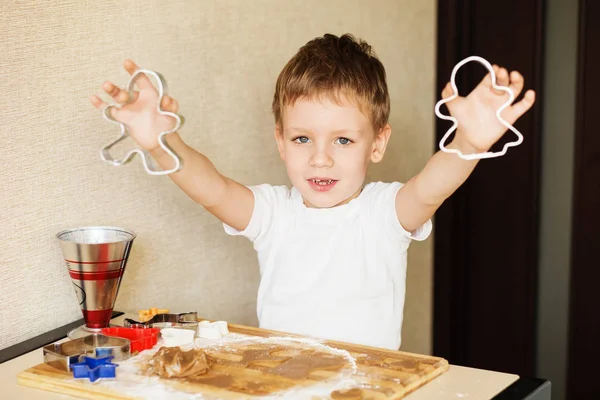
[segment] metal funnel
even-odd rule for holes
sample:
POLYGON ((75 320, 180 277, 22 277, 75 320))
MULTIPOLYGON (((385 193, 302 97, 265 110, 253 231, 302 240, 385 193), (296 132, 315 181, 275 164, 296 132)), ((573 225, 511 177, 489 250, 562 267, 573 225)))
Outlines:
POLYGON ((68 337, 75 338, 98 332, 103 328, 108 327, 122 278, 136 233, 121 228, 97 226, 99 227, 82 227, 62 231, 57 234, 61 248, 85 321, 86 325, 68 333, 68 337))

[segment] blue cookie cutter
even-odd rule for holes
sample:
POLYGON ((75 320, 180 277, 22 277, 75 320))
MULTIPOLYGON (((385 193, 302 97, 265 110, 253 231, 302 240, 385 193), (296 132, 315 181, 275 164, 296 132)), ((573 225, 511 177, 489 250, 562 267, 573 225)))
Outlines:
POLYGON ((70 365, 74 378, 87 378, 92 382, 96 381, 99 378, 115 378, 116 374, 116 368, 118 365, 111 362, 114 356, 109 356, 96 358, 94 357, 82 356, 83 361, 70 365))

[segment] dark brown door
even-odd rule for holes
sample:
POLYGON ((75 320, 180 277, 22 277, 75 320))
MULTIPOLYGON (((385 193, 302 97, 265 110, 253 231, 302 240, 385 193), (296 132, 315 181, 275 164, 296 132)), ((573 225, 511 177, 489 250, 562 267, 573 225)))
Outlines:
POLYGON ((596 0, 580 0, 580 7, 577 88, 573 204, 573 221, 572 225, 570 309, 567 385, 568 399, 600 399, 600 386, 597 382, 598 370, 597 361, 600 357, 600 264, 597 259, 600 249, 600 126, 599 122, 600 110, 600 9, 600 2, 596 0))
MULTIPOLYGON (((538 217, 540 158, 540 127, 541 107, 539 103, 515 125, 525 136, 523 145, 508 150, 507 156, 481 161, 470 178, 438 211, 435 218, 434 285, 434 353, 447 358, 451 363, 530 376, 535 373, 535 325, 538 247, 538 217)), ((543 0, 507 0, 500 3, 483 0, 439 0, 438 5, 438 45, 437 96, 450 77, 454 65, 467 56, 474 55, 482 56, 491 63, 519 70, 526 78, 526 88, 535 89, 541 99, 542 71, 543 0)), ((487 71, 478 63, 468 63, 457 74, 457 84, 461 95, 470 91, 487 71)), ((438 120, 436 129, 438 142, 450 125, 446 121, 438 120)))

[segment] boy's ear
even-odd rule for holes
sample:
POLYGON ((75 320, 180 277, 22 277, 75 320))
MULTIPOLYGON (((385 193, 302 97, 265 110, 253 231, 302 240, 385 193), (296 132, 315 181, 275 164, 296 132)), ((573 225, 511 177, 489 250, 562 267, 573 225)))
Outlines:
POLYGON ((280 124, 275 124, 274 134, 278 149, 280 156, 283 161, 285 161, 284 139, 283 134, 283 129, 280 124))
POLYGON ((381 128, 377 134, 373 144, 373 148, 371 156, 371 160, 374 164, 380 162, 383 158, 389 139, 391 135, 391 128, 389 124, 387 124, 382 128, 381 128))

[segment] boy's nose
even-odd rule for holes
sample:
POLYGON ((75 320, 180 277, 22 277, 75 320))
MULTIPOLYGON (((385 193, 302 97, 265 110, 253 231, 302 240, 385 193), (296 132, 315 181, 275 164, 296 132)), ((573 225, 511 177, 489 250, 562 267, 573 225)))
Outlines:
POLYGON ((313 153, 310 159, 310 166, 318 168, 323 168, 332 167, 334 163, 333 159, 328 152, 324 149, 319 149, 313 153))

